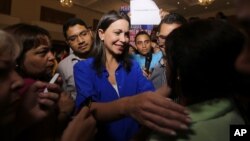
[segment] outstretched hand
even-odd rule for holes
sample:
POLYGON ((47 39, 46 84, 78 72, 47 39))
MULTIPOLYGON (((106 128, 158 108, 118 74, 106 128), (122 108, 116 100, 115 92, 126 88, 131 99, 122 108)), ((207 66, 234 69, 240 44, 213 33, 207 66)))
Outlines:
POLYGON ((182 106, 173 102, 173 101, 168 98, 164 97, 169 94, 170 90, 167 86, 163 86, 163 87, 159 89, 155 92, 145 92, 132 97, 129 97, 126 109, 126 113, 135 119, 141 124, 153 130, 169 135, 174 135, 176 134, 175 130, 181 130, 179 129, 185 130, 188 128, 188 124, 192 121, 191 120, 188 116, 187 110, 182 106))

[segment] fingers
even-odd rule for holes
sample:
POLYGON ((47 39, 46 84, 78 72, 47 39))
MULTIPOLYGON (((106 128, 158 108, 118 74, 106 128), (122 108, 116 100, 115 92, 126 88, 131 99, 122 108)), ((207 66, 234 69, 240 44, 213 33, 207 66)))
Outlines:
POLYGON ((160 96, 156 96, 158 97, 154 96, 157 97, 152 100, 152 101, 155 105, 159 105, 158 106, 163 108, 172 110, 186 115, 188 114, 188 112, 186 108, 172 101, 171 99, 167 98, 163 98, 160 96))
POLYGON ((169 99, 165 98, 158 97, 154 96, 157 97, 151 100, 152 102, 150 107, 148 107, 148 111, 153 113, 157 115, 160 115, 165 118, 175 119, 183 123, 188 124, 191 122, 190 118, 188 116, 188 110, 184 107, 176 103, 169 99))
MULTIPOLYGON (((167 98, 164 98, 160 95, 149 93, 145 93, 133 98, 133 106, 130 115, 143 125, 149 128, 165 134, 171 135, 175 134, 174 130, 183 130, 187 129, 189 124, 191 123, 191 119, 189 118, 187 110, 182 106, 175 103, 171 100, 167 98)), ((162 88, 162 90, 166 91, 167 86, 166 88, 162 88)))
POLYGON ((142 71, 144 76, 148 79, 149 79, 150 75, 150 73, 147 73, 146 70, 143 69, 142 71))
POLYGON ((34 92, 38 91, 39 89, 39 91, 43 90, 46 86, 47 84, 43 82, 39 81, 37 81, 33 83, 29 89, 29 91, 34 92))
MULTIPOLYGON (((143 108, 144 108, 146 113, 149 113, 154 115, 158 115, 158 116, 163 118, 162 121, 167 120, 172 119, 177 120, 180 122, 178 123, 189 124, 191 121, 189 117, 188 118, 187 110, 183 107, 182 106, 175 103, 169 100, 163 99, 156 99, 160 102, 158 103, 157 103, 154 101, 150 102, 152 103, 145 104, 143 108)), ((152 120, 155 120, 156 124, 160 122, 162 122, 161 121, 157 121, 160 119, 156 119, 152 118, 152 120)), ((167 124, 166 126, 168 126, 167 124)))
POLYGON ((59 97, 59 95, 55 93, 47 92, 49 93, 40 93, 38 99, 38 103, 43 105, 47 107, 51 107, 55 106, 57 101, 58 101, 59 97))
POLYGON ((77 117, 84 119, 85 119, 90 116, 90 111, 88 107, 84 106, 76 116, 77 117))
POLYGON ((49 92, 61 93, 62 91, 59 85, 55 84, 50 84, 49 82, 46 86, 49 92))
POLYGON ((170 108, 166 109, 166 108, 154 105, 151 105, 150 109, 149 107, 147 112, 144 113, 145 119, 153 121, 155 121, 155 125, 156 124, 160 126, 167 127, 171 127, 177 129, 183 124, 188 125, 191 121, 187 114, 178 112, 178 111, 173 110, 170 108), (169 125, 168 121, 170 120, 177 121, 175 122, 179 124, 174 124, 177 125, 179 126, 173 126, 169 125))
POLYGON ((61 76, 59 76, 56 81, 56 84, 60 85, 61 87, 63 83, 63 80, 61 76))
POLYGON ((76 141, 80 140, 83 141, 87 141, 92 140, 97 131, 96 126, 96 122, 94 118, 90 113, 88 108, 87 107, 83 107, 80 111, 75 117, 68 125, 64 131, 61 141, 67 141, 71 140, 76 141))
POLYGON ((165 128, 157 125, 150 121, 146 121, 145 126, 146 126, 152 130, 159 132, 163 134, 168 135, 175 136, 176 134, 175 130, 173 130, 170 128, 165 128))

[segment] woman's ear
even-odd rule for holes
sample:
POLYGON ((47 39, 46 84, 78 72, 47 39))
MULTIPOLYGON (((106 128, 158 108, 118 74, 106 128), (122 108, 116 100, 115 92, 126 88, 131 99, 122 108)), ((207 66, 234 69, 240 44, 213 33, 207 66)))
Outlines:
POLYGON ((102 29, 98 29, 98 34, 101 41, 105 40, 104 39, 104 31, 102 29))

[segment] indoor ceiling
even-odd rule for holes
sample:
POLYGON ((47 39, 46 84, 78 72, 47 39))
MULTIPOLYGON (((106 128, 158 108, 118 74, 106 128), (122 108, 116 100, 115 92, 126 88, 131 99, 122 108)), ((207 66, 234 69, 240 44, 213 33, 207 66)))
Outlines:
MULTIPOLYGON (((207 6, 202 6, 198 4, 198 0, 154 0, 158 6, 158 7, 167 11, 171 11, 179 13, 185 16, 190 16, 195 15, 198 13, 200 14, 205 13, 209 11, 222 11, 226 9, 232 8, 234 6, 233 1, 234 0, 216 0, 210 5, 206 7, 207 6)), ((91 10, 102 13, 105 13, 110 10, 119 10, 121 6, 129 5, 129 0, 73 0, 75 5, 77 5, 88 9, 91 10)))

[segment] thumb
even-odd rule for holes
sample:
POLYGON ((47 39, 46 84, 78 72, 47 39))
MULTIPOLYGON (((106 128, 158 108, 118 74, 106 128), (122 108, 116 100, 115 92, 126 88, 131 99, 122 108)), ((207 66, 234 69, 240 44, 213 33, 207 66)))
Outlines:
POLYGON ((155 93, 164 97, 169 97, 171 90, 171 88, 166 84, 163 85, 159 88, 157 89, 155 93))

